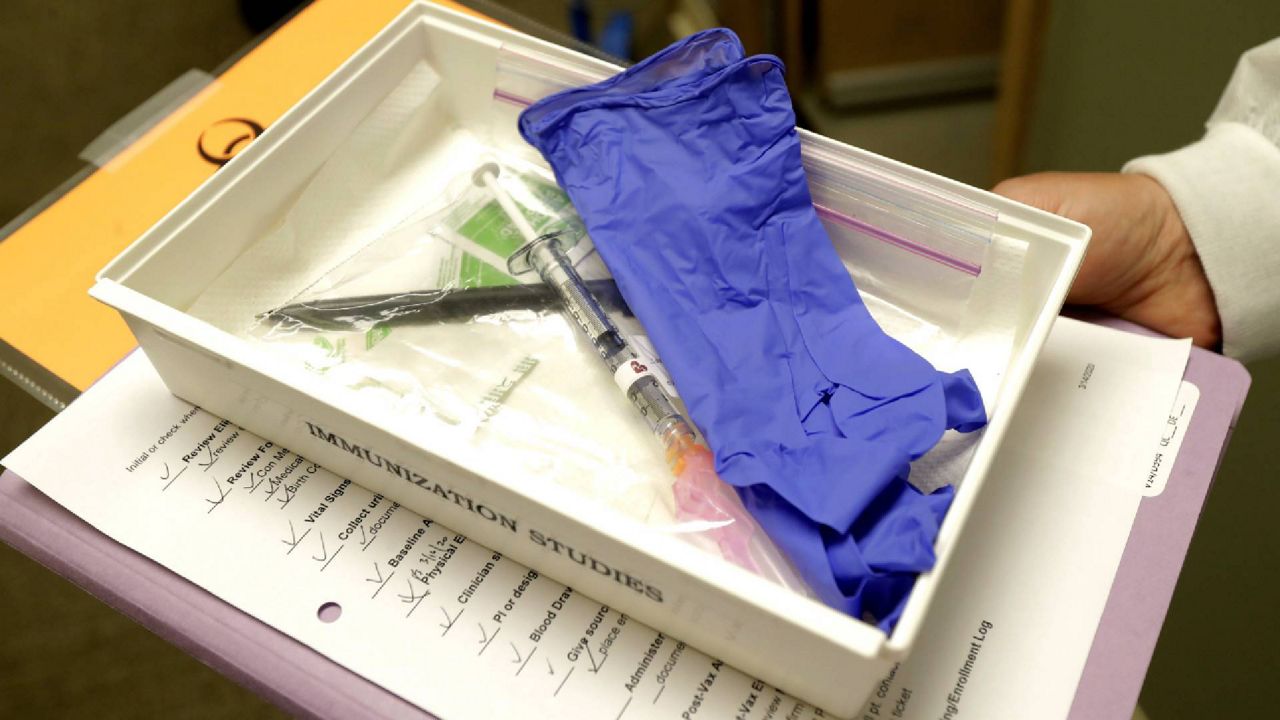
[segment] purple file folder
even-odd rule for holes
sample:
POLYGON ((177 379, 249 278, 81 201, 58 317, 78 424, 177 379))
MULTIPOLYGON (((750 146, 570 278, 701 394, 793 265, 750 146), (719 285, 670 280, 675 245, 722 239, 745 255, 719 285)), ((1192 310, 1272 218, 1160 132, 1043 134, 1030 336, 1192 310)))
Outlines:
MULTIPOLYGON (((1184 379, 1196 385, 1202 392, 1165 489, 1159 496, 1142 499, 1068 716, 1070 720, 1130 720, 1196 526, 1221 459, 1242 408, 1252 378, 1239 362, 1193 347, 1184 379)), ((1098 322, 1121 329, 1150 333, 1123 321, 1109 319, 1098 322)))

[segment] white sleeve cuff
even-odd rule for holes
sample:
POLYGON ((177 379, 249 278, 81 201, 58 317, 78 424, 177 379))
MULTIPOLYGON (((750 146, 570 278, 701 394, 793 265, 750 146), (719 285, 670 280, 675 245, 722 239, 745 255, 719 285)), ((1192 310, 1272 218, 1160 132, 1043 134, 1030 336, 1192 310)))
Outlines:
POLYGON ((1213 123, 1202 140, 1167 154, 1141 157, 1126 164, 1122 171, 1149 175, 1161 183, 1171 196, 1195 246, 1213 291, 1222 323, 1224 354, 1244 360, 1280 354, 1280 150, 1254 129, 1236 122, 1213 123))

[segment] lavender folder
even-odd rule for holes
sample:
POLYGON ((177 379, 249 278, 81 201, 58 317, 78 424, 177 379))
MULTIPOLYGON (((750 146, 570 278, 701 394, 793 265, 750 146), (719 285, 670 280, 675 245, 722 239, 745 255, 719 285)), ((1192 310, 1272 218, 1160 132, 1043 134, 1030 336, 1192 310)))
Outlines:
MULTIPOLYGON (((1193 347, 1184 379, 1196 385, 1202 392, 1163 494, 1142 500, 1077 689, 1068 720, 1131 720, 1143 682, 1198 520, 1252 380, 1240 362, 1193 347)), ((1150 332, 1120 320, 1097 320, 1100 324, 1143 333, 1150 332)))

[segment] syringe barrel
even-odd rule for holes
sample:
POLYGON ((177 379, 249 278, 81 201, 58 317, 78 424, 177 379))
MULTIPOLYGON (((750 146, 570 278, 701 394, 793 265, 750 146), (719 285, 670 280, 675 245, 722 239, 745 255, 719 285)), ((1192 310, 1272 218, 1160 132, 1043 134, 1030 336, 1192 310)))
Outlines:
POLYGON ((546 284, 553 288, 562 301, 566 310, 574 319, 604 359, 609 360, 618 352, 621 335, 600 304, 590 291, 561 247, 557 234, 549 234, 537 238, 520 251, 513 259, 519 258, 535 270, 546 284))
POLYGON ((651 431, 662 440, 672 426, 677 425, 687 427, 687 423, 668 394, 654 376, 648 375, 637 379, 627 388, 627 397, 645 418, 651 431))
POLYGON ((661 439, 672 422, 685 423, 672 399, 653 375, 647 372, 632 373, 619 370, 624 366, 640 361, 639 355, 632 349, 587 286, 561 247, 557 235, 546 235, 536 239, 521 252, 520 262, 527 262, 560 297, 567 311, 585 334, 618 380, 619 387, 644 417, 651 430, 661 439))

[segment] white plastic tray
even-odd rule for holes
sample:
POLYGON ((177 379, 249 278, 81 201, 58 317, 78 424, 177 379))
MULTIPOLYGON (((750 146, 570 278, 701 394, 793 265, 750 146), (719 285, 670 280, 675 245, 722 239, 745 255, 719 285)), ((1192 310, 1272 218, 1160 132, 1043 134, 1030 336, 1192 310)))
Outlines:
MULTIPOLYGON (((99 274, 92 295, 119 310, 173 393, 308 457, 470 537, 835 714, 853 715, 894 661, 908 653, 952 554, 1026 380, 1084 253, 1088 228, 860 150, 802 132, 807 164, 818 163, 839 176, 867 175, 890 183, 943 214, 959 202, 989 209, 993 237, 1026 247, 1016 287, 1006 288, 1003 324, 1012 343, 989 391, 999 404, 973 456, 939 536, 937 568, 919 578, 893 636, 701 553, 561 487, 532 494, 514 477, 482 476, 411 441, 407 429, 361 409, 324 381, 184 312, 235 258, 276 223, 300 189, 355 126, 421 60, 443 77, 442 123, 487 131, 495 144, 519 142, 501 102, 495 103, 500 60, 513 54, 557 61, 545 71, 556 82, 574 81, 574 74, 601 76, 617 68, 540 41, 424 2, 411 7, 99 274), (617 571, 604 576, 530 540, 530 528, 551 535, 617 571), (364 449, 412 469, 413 482, 369 464, 364 449), (316 426, 341 439, 337 444, 314 433, 316 426)), ((838 249, 867 297, 922 299, 904 312, 961 335, 973 324, 936 297, 940 287, 925 275, 893 271, 920 262, 921 251, 868 257, 864 238, 832 225, 825 214, 838 249), (888 270, 858 278, 859 260, 888 270)), ((830 212, 856 217, 859 200, 817 196, 830 212)))

